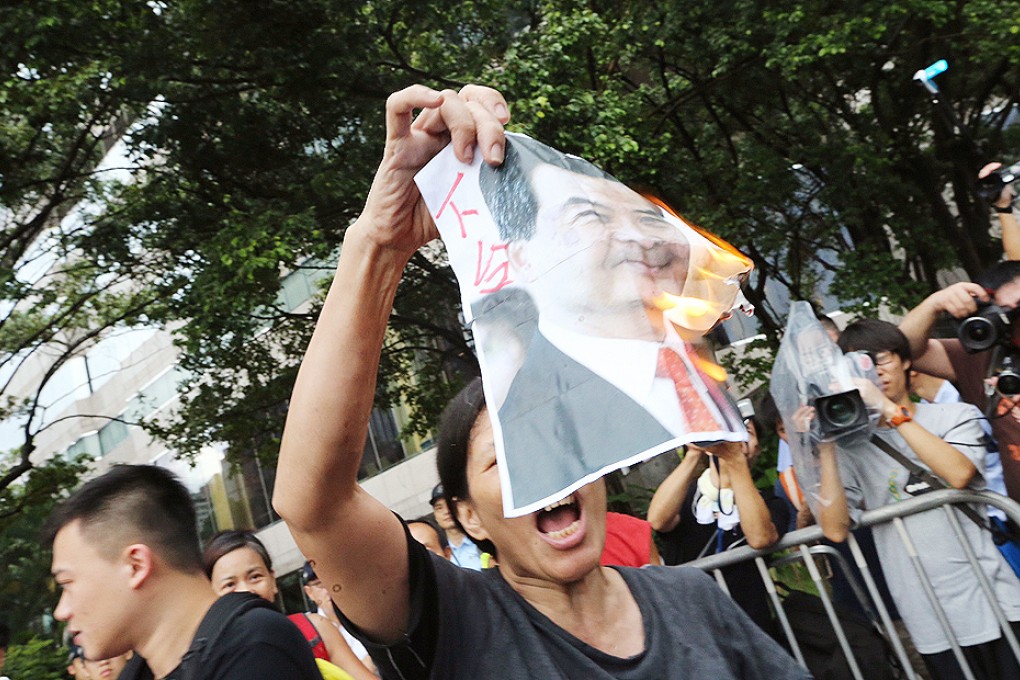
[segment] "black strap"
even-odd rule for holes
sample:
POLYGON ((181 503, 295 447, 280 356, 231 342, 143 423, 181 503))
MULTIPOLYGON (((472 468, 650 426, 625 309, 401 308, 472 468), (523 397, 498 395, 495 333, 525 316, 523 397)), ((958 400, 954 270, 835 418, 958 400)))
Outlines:
MULTIPOLYGON (((916 475, 933 489, 951 488, 949 484, 929 471, 908 458, 903 453, 874 433, 869 441, 895 460, 910 472, 916 475)), ((982 517, 971 505, 962 505, 958 507, 961 512, 982 529, 991 531, 991 527, 986 518, 982 517)))
POLYGON ((180 680, 200 680, 202 672, 222 635, 232 624, 238 618, 248 611, 257 608, 274 608, 271 603, 252 593, 229 593, 216 600, 200 623, 190 647, 182 659, 180 680))
POLYGON ((310 618, 306 613, 302 612, 301 615, 314 633, 312 638, 308 639, 309 647, 313 649, 319 645, 322 641, 321 637, 318 633, 318 630, 310 618))
POLYGON ((153 680, 153 675, 149 668, 145 659, 135 652, 118 677, 118 680, 153 680))

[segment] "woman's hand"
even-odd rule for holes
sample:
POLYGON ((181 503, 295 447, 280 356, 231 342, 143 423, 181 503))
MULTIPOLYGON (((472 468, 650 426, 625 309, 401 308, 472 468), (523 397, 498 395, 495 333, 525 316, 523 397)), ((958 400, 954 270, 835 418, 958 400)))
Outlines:
POLYGON ((414 182, 414 175, 452 140, 457 159, 470 164, 477 148, 489 164, 498 165, 504 158, 504 125, 509 119, 508 108, 502 95, 490 88, 472 85, 465 86, 459 93, 449 90, 438 92, 421 85, 413 85, 389 96, 386 107, 387 138, 383 159, 376 173, 363 213, 349 231, 360 233, 380 248, 393 251, 406 261, 420 247, 438 236, 434 222, 414 182), (417 108, 422 111, 416 118, 413 113, 417 108))

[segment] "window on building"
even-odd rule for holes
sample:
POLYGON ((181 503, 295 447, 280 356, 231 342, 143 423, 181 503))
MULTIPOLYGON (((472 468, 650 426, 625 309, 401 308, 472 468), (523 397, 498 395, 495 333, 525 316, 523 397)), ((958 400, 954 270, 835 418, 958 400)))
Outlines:
POLYGON ((115 449, 118 445, 128 437, 129 433, 128 427, 125 423, 118 420, 111 420, 104 426, 99 431, 98 435, 101 453, 105 456, 115 449))
POLYGON ((97 458, 101 457, 102 453, 98 432, 91 432, 80 437, 65 451, 64 455, 67 459, 72 460, 83 454, 93 458, 97 458))
POLYGON ((198 456, 193 465, 176 457, 172 452, 167 452, 154 462, 175 472, 190 491, 195 505, 199 535, 203 542, 219 531, 230 529, 260 529, 280 519, 272 510, 270 503, 273 475, 265 475, 263 467, 253 458, 235 465, 226 459, 222 447, 208 447, 198 456))
POLYGON ((362 461, 359 471, 359 479, 370 477, 401 461, 406 457, 403 445, 400 439, 396 421, 392 410, 388 409, 374 408, 370 417, 369 432, 365 444, 362 461))

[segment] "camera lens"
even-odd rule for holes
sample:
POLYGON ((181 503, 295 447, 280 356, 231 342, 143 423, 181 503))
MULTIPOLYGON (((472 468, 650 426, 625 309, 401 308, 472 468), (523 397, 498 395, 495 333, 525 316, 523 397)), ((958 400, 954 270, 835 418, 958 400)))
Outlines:
POLYGON ((822 410, 821 417, 833 427, 838 428, 847 427, 854 424, 860 416, 860 412, 858 406, 858 401, 845 394, 842 394, 826 400, 822 406, 822 410))
POLYGON ((958 337, 966 349, 971 352, 976 352, 988 349, 995 345, 1000 339, 1000 328, 996 322, 1002 323, 996 316, 978 316, 968 317, 959 327, 958 337))
MULTIPOLYGON (((817 430, 811 435, 821 441, 829 441, 838 438, 850 437, 867 430, 869 422, 867 410, 859 391, 855 388, 844 392, 813 397, 808 401, 816 410, 817 430)), ((817 387, 814 392, 820 391, 817 387)))
POLYGON ((981 320, 973 320, 967 329, 967 334, 970 339, 975 342, 983 342, 991 335, 991 327, 989 323, 983 319, 981 320))

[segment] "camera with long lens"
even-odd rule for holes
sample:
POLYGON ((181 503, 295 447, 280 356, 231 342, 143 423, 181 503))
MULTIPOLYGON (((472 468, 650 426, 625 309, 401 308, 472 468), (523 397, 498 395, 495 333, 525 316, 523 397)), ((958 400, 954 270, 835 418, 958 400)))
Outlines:
POLYGON ((977 192, 980 197, 990 204, 995 202, 999 197, 1004 187, 1008 184, 1012 183, 1020 174, 1020 161, 1008 167, 1001 168, 978 181, 977 192))
POLYGON ((996 346, 1009 343, 1011 339, 1011 323, 1017 312, 1013 310, 1008 311, 994 304, 978 301, 978 310, 971 316, 962 321, 958 329, 958 338, 967 352, 972 353, 984 351, 996 346))
POLYGON ((866 430, 869 424, 869 417, 867 409, 858 389, 853 389, 838 393, 826 394, 816 385, 810 385, 808 404, 815 408, 816 436, 822 441, 828 441, 866 430))
POLYGON ((1004 356, 996 375, 998 379, 996 383, 996 388, 999 393, 1008 397, 1014 398, 1020 395, 1020 371, 1018 371, 1017 361, 1012 354, 1004 356))

